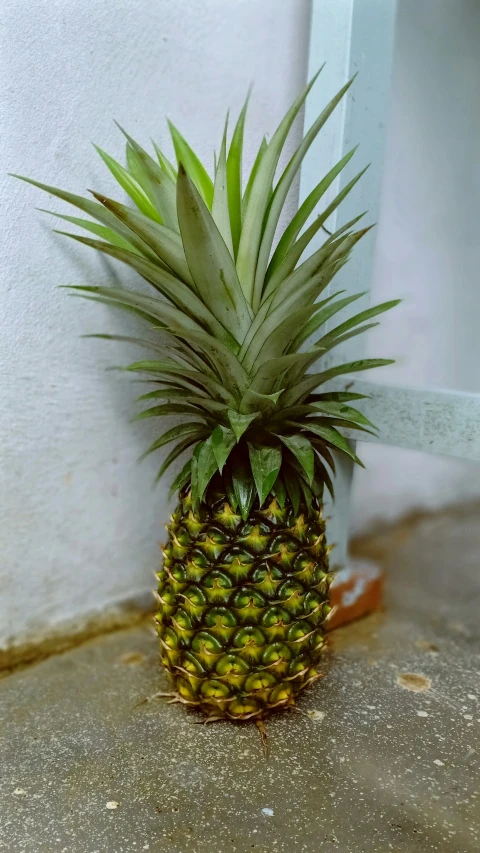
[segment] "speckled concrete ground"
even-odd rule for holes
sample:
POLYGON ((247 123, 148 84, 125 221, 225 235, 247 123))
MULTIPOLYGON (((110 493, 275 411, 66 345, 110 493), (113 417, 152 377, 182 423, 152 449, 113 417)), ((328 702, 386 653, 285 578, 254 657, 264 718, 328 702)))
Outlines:
POLYGON ((182 708, 155 701, 136 706, 145 696, 167 685, 156 666, 156 640, 147 626, 106 636, 12 675, 0 682, 1 819, 0 850, 16 853, 294 853, 477 853, 480 849, 480 738, 480 533, 476 512, 448 523, 444 517, 424 521, 397 546, 389 561, 389 604, 387 612, 336 632, 323 678, 303 699, 300 712, 280 715, 268 724, 272 757, 265 761, 258 733, 254 726, 197 725, 198 718, 182 708))

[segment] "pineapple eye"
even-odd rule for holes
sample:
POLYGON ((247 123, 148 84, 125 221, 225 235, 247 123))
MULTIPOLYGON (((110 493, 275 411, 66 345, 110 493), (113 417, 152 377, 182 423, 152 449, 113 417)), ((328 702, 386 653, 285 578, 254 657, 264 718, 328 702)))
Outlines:
POLYGON ((261 624, 264 627, 271 627, 282 624, 289 624, 291 621, 290 615, 286 609, 279 606, 275 605, 268 608, 266 612, 262 615, 261 624))
POLYGON ((308 622, 304 621, 296 621, 289 629, 287 635, 287 640, 290 642, 294 642, 298 641, 311 634, 312 629, 308 622))
POLYGON ((173 649, 177 649, 179 646, 179 639, 173 629, 169 628, 165 628, 162 634, 162 639, 164 643, 168 648, 173 649))
POLYGON ((251 523, 243 526, 240 538, 240 541, 255 552, 260 552, 264 551, 267 544, 270 533, 269 528, 263 524, 252 525, 251 523))
POLYGON ((229 543, 229 539, 223 531, 213 527, 210 527, 200 535, 197 540, 199 546, 205 553, 209 560, 217 560, 222 552, 229 543))
POLYGON ((196 676, 200 678, 206 675, 206 672, 203 668, 200 663, 195 657, 195 656, 188 652, 185 652, 181 661, 181 664, 186 671, 190 674, 196 676))
POLYGON ((267 666, 274 664, 278 661, 290 661, 292 654, 288 646, 284 643, 274 643, 266 648, 262 656, 262 663, 267 666))
POLYGON ((176 680, 177 689, 179 694, 185 699, 190 702, 198 704, 197 700, 196 691, 194 687, 184 678, 181 677, 176 680))
POLYGON ((155 614, 154 619, 157 625, 157 627, 160 626, 165 626, 171 624, 169 616, 162 612, 159 612, 155 614))
POLYGON ((252 555, 248 552, 238 548, 232 549, 222 555, 221 561, 221 566, 233 580, 235 585, 242 583, 248 578, 253 565, 253 560, 252 555))
POLYGON ((282 572, 278 567, 274 566, 270 566, 267 564, 262 564, 255 570, 252 577, 252 581, 257 584, 261 583, 267 579, 276 580, 281 580, 284 576, 282 572))
POLYGON ((233 645, 238 648, 242 648, 249 644, 260 646, 265 645, 265 638, 261 630, 255 627, 247 626, 237 631, 233 639, 233 645))
POLYGON ((184 520, 184 524, 187 529, 190 536, 195 538, 200 533, 204 525, 193 513, 191 509, 184 520))
POLYGON ((292 528, 292 532, 301 542, 305 541, 309 530, 309 525, 307 520, 303 514, 297 518, 295 523, 292 528))
POLYGON ((220 698, 228 698, 230 695, 230 689, 226 683, 210 679, 203 682, 201 686, 200 691, 205 697, 222 699, 220 698))
POLYGON ((198 542, 205 542, 208 540, 217 545, 224 545, 228 543, 228 538, 224 531, 219 528, 211 526, 206 529, 198 538, 198 542))
POLYGON ((322 576, 315 577, 314 582, 320 595, 324 598, 327 594, 329 589, 330 583, 327 576, 324 573, 322 578, 322 576))
POLYGON ((179 527, 176 533, 176 539, 181 545, 186 546, 190 543, 191 539, 189 534, 185 528, 186 527, 179 527))
POLYGON ((207 632, 202 631, 197 633, 192 642, 192 649, 197 652, 206 652, 210 654, 220 654, 223 650, 222 645, 217 639, 207 632))
POLYGON ((183 610, 179 609, 172 615, 172 619, 178 626, 182 630, 193 630, 192 622, 190 616, 183 610))
POLYGON ((226 589, 231 589, 233 585, 231 580, 226 574, 219 571, 213 571, 204 577, 203 581, 204 587, 211 589, 215 587, 226 589))
POLYGON ((193 587, 188 588, 184 594, 185 599, 193 606, 198 607, 206 605, 206 599, 204 594, 201 589, 195 586, 191 586, 193 587))
POLYGON ((244 675, 249 672, 249 668, 245 661, 237 655, 231 654, 226 654, 217 662, 216 669, 217 673, 222 676, 231 675, 244 675))
POLYGON ((325 639, 322 630, 316 630, 310 638, 310 647, 313 651, 317 651, 325 644, 325 639))
POLYGON ((283 552, 294 554, 298 552, 299 547, 297 542, 291 537, 285 534, 280 534, 273 538, 270 544, 270 553, 273 554, 283 552))
POLYGON ((311 526, 307 532, 306 540, 309 545, 313 545, 325 532, 325 522, 320 519, 317 523, 311 526))
POLYGON ((237 623, 234 613, 228 607, 212 607, 206 612, 204 620, 205 625, 209 627, 228 628, 235 627, 237 623))
POLYGON ((244 689, 247 691, 256 691, 271 687, 276 683, 276 678, 272 673, 264 671, 265 672, 253 673, 248 676, 245 682, 244 689))
POLYGON ((254 700, 248 697, 240 697, 230 703, 228 711, 230 716, 248 718, 248 716, 254 715, 259 709, 258 703, 254 700))
POLYGON ((279 524, 281 522, 285 520, 286 514, 285 510, 281 508, 276 497, 266 507, 261 511, 263 516, 271 521, 275 524, 279 524))
POLYGON ((256 524, 246 522, 242 527, 240 533, 241 539, 245 539, 251 535, 261 535, 259 534, 267 535, 271 535, 271 529, 266 523, 262 522, 256 524))
POLYGON ((176 600, 176 595, 170 588, 165 588, 161 596, 161 602, 163 606, 171 606, 175 604, 176 600))
POLYGON ((233 601, 234 606, 240 609, 250 606, 257 608, 261 608, 265 606, 265 600, 261 594, 253 588, 243 587, 235 594, 233 601))
POLYGON ((229 538, 223 530, 217 527, 211 526, 207 532, 211 539, 217 544, 226 544, 229 542, 229 538))
POLYGON ((172 532, 171 541, 171 555, 176 559, 184 559, 188 551, 188 547, 191 543, 190 537, 184 528, 180 528, 174 535, 172 532))
POLYGON ((185 514, 185 515, 191 510, 192 506, 192 500, 191 489, 186 492, 182 492, 180 495, 180 499, 183 511, 182 515, 185 514))
POLYGON ((174 580, 179 583, 186 582, 186 574, 185 569, 180 563, 176 563, 170 571, 170 573, 174 580))
POLYGON ((291 662, 289 666, 288 671, 289 676, 294 676, 298 675, 303 672, 308 671, 311 663, 310 659, 307 654, 303 654, 298 656, 291 662))
POLYGON ((217 522, 229 530, 236 530, 242 521, 241 516, 234 512, 228 503, 222 502, 214 517, 217 522))
POLYGON ((295 572, 301 572, 307 570, 313 573, 317 566, 316 562, 314 561, 308 556, 301 552, 295 560, 293 566, 295 572))
POLYGON ((307 614, 311 613, 319 607, 323 603, 323 599, 320 594, 314 591, 309 591, 305 597, 304 602, 304 610, 307 614))
POLYGON ((287 682, 279 685, 272 690, 270 694, 269 701, 271 705, 280 704, 288 704, 293 696, 293 688, 291 683, 287 682))
POLYGON ((200 550, 198 548, 194 548, 189 554, 190 560, 196 567, 201 568, 208 568, 210 564, 208 559, 204 553, 200 550))
POLYGON ((278 598, 281 600, 285 600, 290 599, 293 595, 297 598, 301 597, 304 593, 304 589, 302 585, 295 581, 288 580, 283 584, 278 591, 278 598))
POLYGON ((230 548, 228 552, 222 555, 222 562, 227 565, 230 565, 235 563, 239 565, 246 565, 250 566, 252 563, 252 554, 238 546, 235 546, 230 548))

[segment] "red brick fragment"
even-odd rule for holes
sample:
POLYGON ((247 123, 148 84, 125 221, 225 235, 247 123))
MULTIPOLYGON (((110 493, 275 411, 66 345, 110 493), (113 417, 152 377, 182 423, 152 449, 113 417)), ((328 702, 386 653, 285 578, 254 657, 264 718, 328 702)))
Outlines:
POLYGON ((333 608, 326 621, 325 628, 329 631, 353 621, 381 608, 383 599, 384 573, 381 567, 376 563, 365 560, 352 560, 349 567, 338 571, 330 588, 331 604, 333 608))

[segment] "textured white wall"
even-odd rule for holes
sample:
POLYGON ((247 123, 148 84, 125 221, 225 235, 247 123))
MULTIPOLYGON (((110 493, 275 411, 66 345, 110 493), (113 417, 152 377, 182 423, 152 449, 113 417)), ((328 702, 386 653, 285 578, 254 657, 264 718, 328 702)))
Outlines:
MULTIPOLYGON (((392 95, 372 297, 375 302, 402 296, 405 302, 385 317, 369 338, 370 355, 390 354, 397 359, 396 365, 372 373, 372 379, 414 386, 433 386, 480 392, 480 338, 477 331, 480 321, 480 244, 478 224, 480 197, 480 168, 477 149, 480 136, 480 5, 477 0, 399 0, 392 95)), ((355 474, 353 521, 356 532, 364 531, 376 521, 394 518, 412 510, 437 507, 480 497, 480 464, 380 446, 367 445, 358 450, 368 469, 355 474)))
POLYGON ((131 401, 141 387, 104 369, 108 364, 129 362, 136 354, 118 345, 80 340, 81 333, 129 328, 124 315, 65 295, 53 286, 64 283, 106 283, 115 274, 127 281, 128 275, 50 232, 47 223, 33 207, 62 207, 36 190, 4 176, 8 169, 82 193, 87 186, 109 191, 114 183, 89 144, 91 139, 119 158, 123 156, 123 140, 113 124, 114 117, 145 145, 150 136, 168 146, 164 116, 168 114, 208 161, 219 140, 226 108, 238 111, 251 80, 256 84, 251 106, 246 160, 250 161, 263 132, 272 130, 305 80, 310 6, 306 0, 156 0, 111 0, 3 0, 0 59, 2 144, 0 186, 3 222, 1 336, 2 340, 0 514, 0 646, 150 589, 168 509, 164 489, 151 490, 158 457, 137 467, 136 460, 149 438, 148 426, 130 425, 131 401))

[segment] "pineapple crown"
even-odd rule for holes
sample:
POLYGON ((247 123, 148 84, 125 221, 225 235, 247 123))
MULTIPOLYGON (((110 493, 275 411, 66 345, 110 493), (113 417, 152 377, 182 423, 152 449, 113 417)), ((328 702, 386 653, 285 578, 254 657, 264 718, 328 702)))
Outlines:
POLYGON ((92 237, 59 232, 129 265, 154 289, 155 296, 119 287, 83 286, 69 288, 76 294, 135 313, 155 331, 154 339, 145 340, 105 334, 93 336, 128 341, 144 346, 152 358, 129 364, 124 370, 148 375, 155 388, 138 399, 152 405, 137 416, 142 419, 178 415, 182 420, 162 434, 143 456, 174 442, 158 473, 159 478, 182 453, 190 448, 189 458, 172 485, 172 491, 191 484, 193 503, 199 507, 211 482, 221 476, 230 502, 246 519, 256 499, 261 507, 271 492, 283 506, 287 494, 298 511, 299 503, 322 497, 324 485, 333 494, 331 474, 335 472, 334 450, 360 461, 340 429, 345 428, 368 432, 373 424, 349 403, 362 395, 318 389, 334 377, 392 362, 384 359, 371 359, 311 370, 335 346, 375 325, 367 321, 397 304, 394 300, 363 311, 313 339, 325 323, 361 295, 342 297, 340 292, 323 295, 335 275, 347 261, 353 248, 369 229, 353 230, 363 213, 330 234, 321 247, 302 260, 309 243, 355 185, 365 170, 356 175, 310 224, 303 229, 319 201, 353 156, 355 149, 346 154, 314 188, 288 224, 274 247, 274 239, 285 200, 309 147, 353 81, 348 81, 313 123, 279 177, 276 170, 289 132, 318 74, 293 103, 268 143, 263 138, 244 190, 242 186, 242 152, 248 96, 228 144, 226 123, 212 179, 179 130, 169 123, 178 170, 155 144, 156 160, 126 133, 126 168, 98 147, 98 153, 135 206, 127 206, 94 191, 92 200, 25 178, 21 178, 84 211, 91 221, 62 214, 56 216, 91 233, 92 237))

